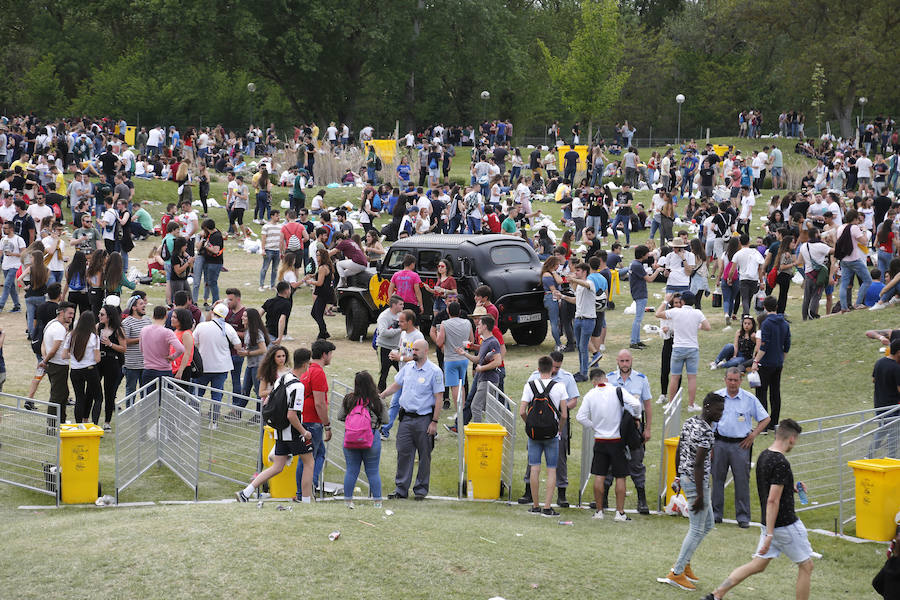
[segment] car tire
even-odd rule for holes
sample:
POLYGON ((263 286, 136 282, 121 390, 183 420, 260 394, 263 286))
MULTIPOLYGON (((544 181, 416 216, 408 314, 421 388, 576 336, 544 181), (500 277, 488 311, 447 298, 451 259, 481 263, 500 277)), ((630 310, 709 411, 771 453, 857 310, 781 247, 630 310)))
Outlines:
POLYGON ((347 338, 353 340, 358 341, 365 337, 367 333, 369 322, 368 312, 362 301, 356 298, 352 298, 347 301, 342 310, 345 316, 345 322, 347 338))
POLYGON ((516 327, 511 330, 512 336, 518 345, 522 345, 533 346, 541 344, 547 336, 548 328, 548 323, 545 319, 541 321, 525 326, 516 327))

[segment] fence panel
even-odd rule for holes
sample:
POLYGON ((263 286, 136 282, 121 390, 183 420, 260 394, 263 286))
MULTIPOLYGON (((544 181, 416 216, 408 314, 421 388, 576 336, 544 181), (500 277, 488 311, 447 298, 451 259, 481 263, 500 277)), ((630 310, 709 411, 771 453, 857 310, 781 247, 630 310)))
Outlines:
POLYGON ((512 402, 508 396, 493 384, 489 384, 483 422, 501 424, 506 430, 508 435, 504 438, 503 445, 502 465, 501 472, 501 480, 506 487, 508 501, 512 501, 512 484, 515 476, 514 469, 516 428, 517 422, 516 404, 512 402))
POLYGON ((0 481, 41 493, 54 496, 59 504, 59 428, 58 405, 13 395, 0 393, 0 467, 0 481), (32 401, 38 410, 28 410, 23 407, 26 401, 32 401))
POLYGON ((174 390, 165 384, 160 392, 158 435, 159 460, 171 470, 194 491, 195 500, 199 499, 199 414, 191 405, 192 396, 183 390, 174 390))
POLYGON ((680 436, 682 427, 681 416, 681 410, 683 399, 683 388, 679 388, 672 400, 664 406, 664 414, 660 444, 660 463, 657 499, 657 511, 662 511, 666 494, 666 489, 668 478, 668 463, 666 453, 665 439, 672 437, 680 436))
MULTIPOLYGON (((348 393, 352 392, 352 387, 338 380, 333 378, 329 390, 329 398, 328 407, 331 426, 331 439, 326 443, 326 459, 319 485, 319 495, 324 497, 325 489, 325 473, 329 464, 335 467, 341 475, 341 487, 343 482, 343 475, 346 471, 346 464, 343 452, 344 436, 344 421, 337 420, 343 399, 348 393)), ((361 467, 358 481, 368 489, 369 485, 363 468, 361 467)), ((373 435, 380 435, 380 431, 376 430, 373 435)))
POLYGON ((157 435, 159 420, 159 380, 153 380, 116 404, 115 460, 116 498, 129 485, 148 469, 157 463, 159 456, 159 451, 157 435))

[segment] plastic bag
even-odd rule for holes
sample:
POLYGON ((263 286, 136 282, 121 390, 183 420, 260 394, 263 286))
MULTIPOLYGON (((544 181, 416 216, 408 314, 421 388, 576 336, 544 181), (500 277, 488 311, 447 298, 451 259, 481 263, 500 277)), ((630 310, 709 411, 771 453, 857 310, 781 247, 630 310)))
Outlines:
POLYGON ((677 516, 688 517, 689 509, 686 498, 682 494, 677 494, 672 496, 671 500, 669 502, 664 508, 665 514, 677 516))
POLYGON ((636 303, 633 301, 629 306, 624 309, 623 314, 628 315, 634 315, 636 311, 636 303))
POLYGON ((792 277, 792 283, 799 285, 803 284, 803 273, 802 275, 799 271, 794 273, 792 277))

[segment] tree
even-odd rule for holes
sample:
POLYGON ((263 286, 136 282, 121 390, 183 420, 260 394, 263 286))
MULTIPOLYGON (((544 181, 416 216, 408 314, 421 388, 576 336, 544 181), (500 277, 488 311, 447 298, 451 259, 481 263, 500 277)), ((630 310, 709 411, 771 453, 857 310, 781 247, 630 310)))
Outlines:
POLYGON ((581 22, 569 46, 568 56, 564 59, 552 56, 543 42, 539 42, 548 65, 551 78, 561 92, 563 102, 573 112, 586 116, 591 122, 589 136, 592 136, 592 121, 607 114, 619 98, 622 89, 629 77, 631 71, 620 66, 623 53, 622 41, 619 32, 619 10, 615 0, 584 0, 582 4, 581 22))
POLYGON ((821 128, 821 123, 824 115, 822 109, 825 103, 824 98, 824 90, 826 82, 825 73, 820 63, 816 63, 815 67, 811 76, 812 98, 811 104, 814 110, 817 128, 817 136, 821 137, 822 133, 821 128))

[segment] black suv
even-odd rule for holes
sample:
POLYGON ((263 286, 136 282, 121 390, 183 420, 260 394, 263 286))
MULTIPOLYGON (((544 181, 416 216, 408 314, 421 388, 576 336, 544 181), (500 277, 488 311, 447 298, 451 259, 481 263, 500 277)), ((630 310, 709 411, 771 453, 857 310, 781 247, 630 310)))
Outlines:
MULTIPOLYGON (((345 286, 337 288, 337 303, 345 318, 348 339, 362 340, 388 302, 387 291, 391 276, 402 268, 403 259, 408 253, 416 258, 416 271, 425 282, 432 286, 436 282, 438 261, 445 258, 451 261, 459 292, 460 303, 467 312, 473 311, 474 290, 483 283, 491 288, 494 302, 500 313, 499 329, 510 332, 517 344, 534 345, 542 343, 546 336, 548 326, 540 277, 541 263, 533 249, 522 239, 504 235, 425 234, 409 237, 393 243, 379 266, 350 277, 345 286)), ((433 311, 431 295, 423 290, 422 332, 428 332, 433 311)))

